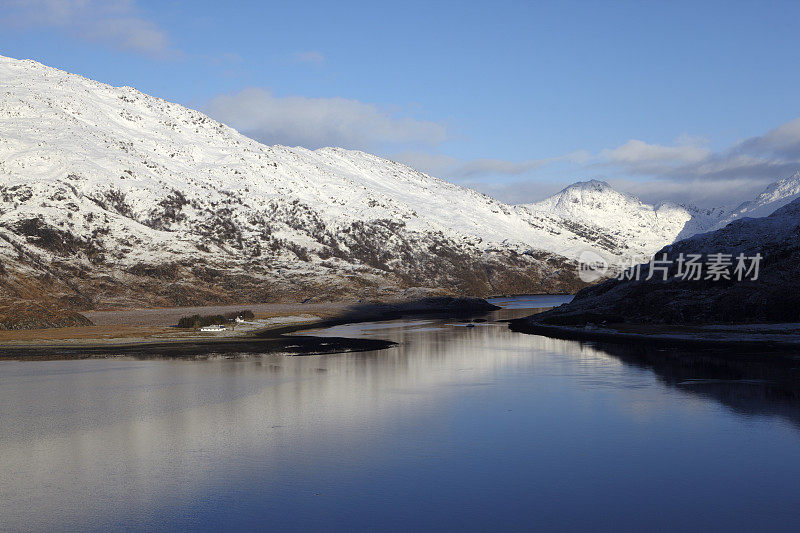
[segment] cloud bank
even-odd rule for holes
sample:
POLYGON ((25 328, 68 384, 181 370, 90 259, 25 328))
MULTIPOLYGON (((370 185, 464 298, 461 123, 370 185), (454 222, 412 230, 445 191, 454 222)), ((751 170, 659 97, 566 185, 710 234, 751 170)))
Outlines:
POLYGON ((650 203, 669 201, 694 204, 702 207, 737 204, 758 194, 769 184, 800 170, 800 117, 757 136, 743 140, 717 151, 710 149, 708 139, 683 136, 670 145, 648 143, 639 139, 631 139, 621 145, 601 150, 594 154, 581 150, 562 156, 516 162, 493 159, 462 160, 438 154, 414 153, 397 154, 395 159, 435 175, 461 183, 511 203, 527 203, 540 200, 572 182, 593 178, 606 180, 618 189, 635 195, 650 203), (567 176, 559 187, 555 187, 557 175, 567 176))
POLYGON ((442 144, 452 137, 443 124, 400 115, 395 110, 383 108, 374 104, 346 98, 312 98, 301 96, 277 96, 263 88, 249 88, 234 94, 217 96, 206 105, 205 112, 266 144, 300 145, 311 148, 338 146, 375 152, 433 175, 471 187, 511 203, 525 203, 537 201, 575 181, 594 178, 606 180, 616 187, 652 203, 666 200, 703 206, 730 205, 755 196, 767 185, 800 169, 800 117, 760 135, 737 142, 721 150, 711 150, 708 139, 683 136, 671 144, 658 144, 636 139, 592 153, 582 149, 560 156, 514 161, 495 158, 462 159, 441 153, 442 144))
POLYGON ((181 52, 171 48, 166 34, 153 22, 142 17, 132 0, 0 0, 0 26, 30 28, 49 28, 61 30, 77 38, 92 42, 102 43, 115 49, 134 52, 157 58, 177 57, 181 52))
POLYGON ((298 145, 313 148, 332 146, 367 150, 389 146, 415 145, 432 146, 440 144, 448 138, 447 128, 439 123, 401 116, 391 110, 373 104, 345 98, 312 98, 301 96, 277 96, 263 88, 248 88, 234 94, 217 96, 204 107, 204 111, 213 117, 266 144, 298 145))
POLYGON ((744 178, 755 179, 775 179, 778 175, 789 174, 800 168, 800 119, 794 119, 762 135, 738 142, 723 150, 714 152, 702 146, 688 144, 671 146, 652 144, 639 140, 631 140, 619 147, 602 151, 599 155, 599 164, 618 172, 633 176, 684 181, 709 180, 727 180, 744 178))
POLYGON ((671 145, 654 144, 638 139, 631 139, 618 146, 601 150, 594 154, 581 150, 562 156, 518 162, 491 159, 463 160, 428 154, 398 154, 398 160, 438 176, 451 179, 511 203, 527 203, 540 200, 573 182, 593 178, 606 180, 619 190, 633 194, 650 203, 665 201, 694 204, 703 207, 735 204, 758 195, 767 185, 800 171, 800 117, 760 135, 737 142, 721 150, 711 150, 705 138, 680 137, 671 145), (567 176, 556 189, 554 174, 567 176))
POLYGON ((615 177, 609 180, 618 187, 650 201, 664 199, 708 205, 730 204, 757 194, 768 184, 790 175, 800 169, 800 118, 796 118, 760 135, 737 142, 722 150, 714 151, 707 148, 703 139, 680 140, 673 145, 659 145, 633 139, 618 147, 601 151, 594 166, 615 177), (637 181, 633 178, 643 178, 649 181, 637 181))

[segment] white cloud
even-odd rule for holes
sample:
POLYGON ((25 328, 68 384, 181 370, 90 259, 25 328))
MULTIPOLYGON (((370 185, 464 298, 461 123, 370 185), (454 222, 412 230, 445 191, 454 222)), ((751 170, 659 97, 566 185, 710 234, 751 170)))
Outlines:
POLYGON ((624 178, 608 179, 609 184, 616 189, 636 196, 648 203, 657 204, 666 201, 709 207, 737 204, 743 200, 753 198, 758 194, 770 183, 776 181, 777 177, 760 179, 742 178, 708 180, 704 179, 682 180, 660 180, 638 181, 624 178))
MULTIPOLYGON (((699 179, 686 181, 663 179, 640 181, 628 178, 609 178, 596 174, 593 178, 606 180, 614 189, 636 196, 647 203, 656 204, 666 201, 694 205, 702 207, 731 206, 754 197, 777 178, 758 179, 742 178, 710 180, 699 179)), ((511 182, 466 181, 461 184, 479 191, 511 204, 522 204, 540 201, 558 192, 571 183, 588 179, 587 175, 564 181, 545 180, 541 181, 522 180, 511 182)))
POLYGON ((538 200, 555 191, 554 177, 558 175, 573 176, 557 186, 562 187, 575 180, 592 178, 605 179, 614 186, 652 203, 671 201, 706 206, 730 205, 754 197, 767 185, 800 170, 800 117, 777 127, 760 136, 750 138, 718 151, 711 150, 705 138, 682 136, 670 145, 654 144, 634 138, 619 146, 603 150, 594 155, 581 151, 562 156, 517 162, 493 159, 460 160, 437 155, 403 154, 396 156, 399 160, 438 176, 454 180, 508 202, 525 203, 538 200), (507 182, 503 177, 521 176, 547 167, 548 180, 507 182))
POLYGON ((167 36, 154 22, 147 20, 141 16, 132 0, 0 0, 0 24, 7 27, 30 28, 54 28, 62 30, 77 38, 88 41, 102 43, 116 49, 135 52, 158 58, 175 57, 181 53, 171 48, 167 36))
POLYGON ((554 163, 562 162, 577 163, 584 163, 590 156, 587 151, 576 151, 565 155, 549 158, 515 161, 491 158, 482 158, 463 160, 448 155, 426 152, 402 152, 391 157, 396 160, 423 171, 434 175, 462 180, 482 178, 519 176, 554 163))
POLYGON ((670 145, 652 144, 642 140, 632 139, 621 145, 603 150, 572 168, 572 174, 605 179, 618 188, 653 203, 667 200, 704 206, 731 204, 750 198, 761 191, 766 185, 800 170, 800 117, 777 127, 760 136, 749 138, 717 151, 710 150, 707 139, 683 136, 670 145))
POLYGON ((300 145, 311 148, 326 146, 338 146, 357 149, 373 149, 390 145, 436 145, 446 140, 448 136, 445 126, 439 123, 401 116, 396 113, 373 104, 345 98, 312 98, 301 96, 279 97, 262 88, 247 88, 235 94, 216 96, 203 109, 211 116, 266 144, 300 145))
POLYGON ((629 140, 628 142, 614 149, 606 149, 601 152, 601 157, 615 163, 630 165, 651 164, 655 163, 662 164, 681 164, 701 162, 710 156, 711 151, 706 148, 691 144, 674 146, 667 146, 647 143, 640 140, 629 140))
POLYGON ((487 158, 464 160, 443 154, 418 151, 409 151, 393 154, 390 158, 427 173, 476 190, 505 202, 515 204, 529 203, 541 200, 563 189, 565 184, 549 179, 536 181, 520 179, 508 181, 557 163, 568 163, 577 164, 586 162, 590 155, 587 151, 575 151, 562 156, 522 161, 512 161, 487 158))
POLYGON ((768 132, 762 136, 748 139, 733 147, 734 152, 770 154, 778 155, 796 159, 800 159, 800 118, 796 118, 768 132))
POLYGON ((765 180, 775 181, 800 169, 800 119, 794 119, 760 136, 749 138, 720 151, 712 151, 705 146, 705 140, 683 139, 671 146, 650 144, 640 140, 631 140, 618 147, 601 151, 596 166, 615 169, 617 173, 632 176, 693 183, 696 187, 700 180, 715 181, 749 180, 754 183, 760 183, 765 180))
POLYGON ((525 173, 548 164, 550 160, 546 159, 521 161, 519 162, 487 158, 480 158, 457 164, 453 171, 453 176, 461 178, 466 178, 497 175, 514 176, 525 173))
POLYGON ((552 160, 531 160, 518 162, 498 159, 486 158, 463 160, 450 156, 437 153, 414 151, 409 151, 393 154, 391 158, 417 169, 430 174, 450 179, 463 179, 496 176, 517 176, 547 164, 552 160))
POLYGON ((439 145, 450 138, 447 128, 442 124, 399 115, 396 111, 352 99, 338 98, 279 97, 264 89, 250 88, 235 94, 215 97, 205 108, 210 115, 267 144, 301 145, 311 148, 332 145, 378 152, 430 174, 462 184, 511 203, 526 203, 540 200, 578 179, 600 178, 651 203, 668 200, 704 206, 731 204, 753 197, 767 185, 800 169, 800 118, 790 121, 762 135, 741 141, 721 151, 710 150, 707 139, 683 136, 671 144, 655 144, 637 139, 592 154, 584 150, 553 157, 515 161, 496 158, 462 159, 439 153, 439 145), (558 183, 558 176, 576 177, 558 183))

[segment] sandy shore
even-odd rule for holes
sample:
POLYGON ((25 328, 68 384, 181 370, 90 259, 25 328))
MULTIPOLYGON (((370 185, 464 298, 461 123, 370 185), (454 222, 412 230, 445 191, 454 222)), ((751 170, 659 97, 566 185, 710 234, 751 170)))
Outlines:
POLYGON ((231 313, 246 309, 250 310, 260 319, 285 316, 312 315, 318 318, 327 318, 343 313, 348 309, 361 304, 354 301, 340 301, 338 302, 312 303, 270 303, 215 306, 162 308, 100 311, 87 311, 81 313, 98 326, 116 325, 162 327, 175 325, 181 317, 196 315, 211 315, 231 313))
POLYGON ((120 355, 149 356, 198 356, 239 352, 254 353, 284 353, 288 355, 306 355, 347 351, 380 349, 392 346, 391 342, 360 339, 326 339, 290 334, 295 331, 345 323, 392 319, 404 316, 427 315, 465 316, 487 312, 495 308, 483 300, 441 297, 412 301, 376 303, 333 302, 329 303, 290 303, 124 310, 120 311, 94 311, 83 313, 96 325, 92 326, 30 330, 0 330, 0 358, 75 358, 120 355), (254 319, 225 332, 207 333, 174 327, 183 316, 224 314, 244 309, 252 310, 254 319))

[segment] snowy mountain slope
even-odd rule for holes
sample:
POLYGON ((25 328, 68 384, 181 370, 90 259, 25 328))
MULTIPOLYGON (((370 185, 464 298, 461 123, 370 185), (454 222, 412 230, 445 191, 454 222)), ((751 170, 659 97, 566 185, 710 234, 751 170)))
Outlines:
POLYGON ((721 222, 717 226, 715 229, 722 227, 736 219, 747 217, 754 218, 766 217, 785 205, 800 197, 800 171, 797 171, 791 176, 785 179, 780 180, 766 187, 764 191, 757 197, 753 200, 745 202, 735 208, 730 210, 730 214, 721 222))
POLYGON ((597 233, 627 244, 628 252, 624 258, 644 259, 663 246, 685 236, 706 231, 718 223, 724 213, 720 210, 706 210, 669 203, 663 203, 657 206, 644 203, 634 196, 619 192, 603 181, 593 180, 572 184, 555 195, 540 202, 522 206, 533 213, 547 213, 594 228, 597 233))
MULTIPOLYGON (((200 113, 126 87, 116 88, 33 62, 2 58, 0 62, 0 253, 7 268, 6 298, 35 297, 45 278, 57 286, 53 293, 80 306, 157 305, 217 300, 373 294, 419 287, 474 294, 568 290, 576 284, 568 261, 580 250, 599 245, 558 218, 538 216, 387 160, 361 152, 332 148, 311 150, 261 144, 200 113)), ((619 243, 600 244, 622 253, 619 243)))
POLYGON ((656 205, 647 204, 635 197, 615 190, 607 183, 596 180, 575 183, 553 196, 537 203, 520 206, 530 212, 549 215, 593 227, 597 233, 628 244, 628 257, 645 258, 665 245, 696 235, 722 228, 734 221, 744 217, 755 218, 765 217, 787 204, 800 197, 800 170, 790 177, 769 185, 759 196, 734 208, 725 206, 707 209, 667 202, 656 205))
POLYGON ((646 256, 689 231, 706 231, 721 215, 673 205, 649 206, 598 181, 574 185, 542 203, 515 207, 368 153, 334 148, 314 150, 263 145, 200 113, 126 87, 116 88, 34 62, 0 58, 0 302, 33 301, 72 308, 145 306, 308 298, 365 297, 421 289, 476 295, 504 293, 570 291, 582 286, 575 278, 575 259, 588 249, 619 263, 646 256))

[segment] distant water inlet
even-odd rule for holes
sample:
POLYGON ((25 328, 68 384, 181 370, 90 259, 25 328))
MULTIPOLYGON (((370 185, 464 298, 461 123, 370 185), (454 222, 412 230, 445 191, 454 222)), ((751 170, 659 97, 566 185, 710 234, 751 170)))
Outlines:
POLYGON ((415 319, 340 326, 307 334, 368 337, 398 342, 397 347, 379 351, 303 357, 240 356, 193 360, 139 360, 128 358, 34 362, 0 361, 0 524, 8 530, 98 529, 171 530, 455 530, 795 530, 800 518, 800 401, 795 386, 796 364, 788 359, 584 344, 510 332, 502 320, 561 303, 566 298, 528 297, 494 300, 506 309, 475 319, 415 319))

